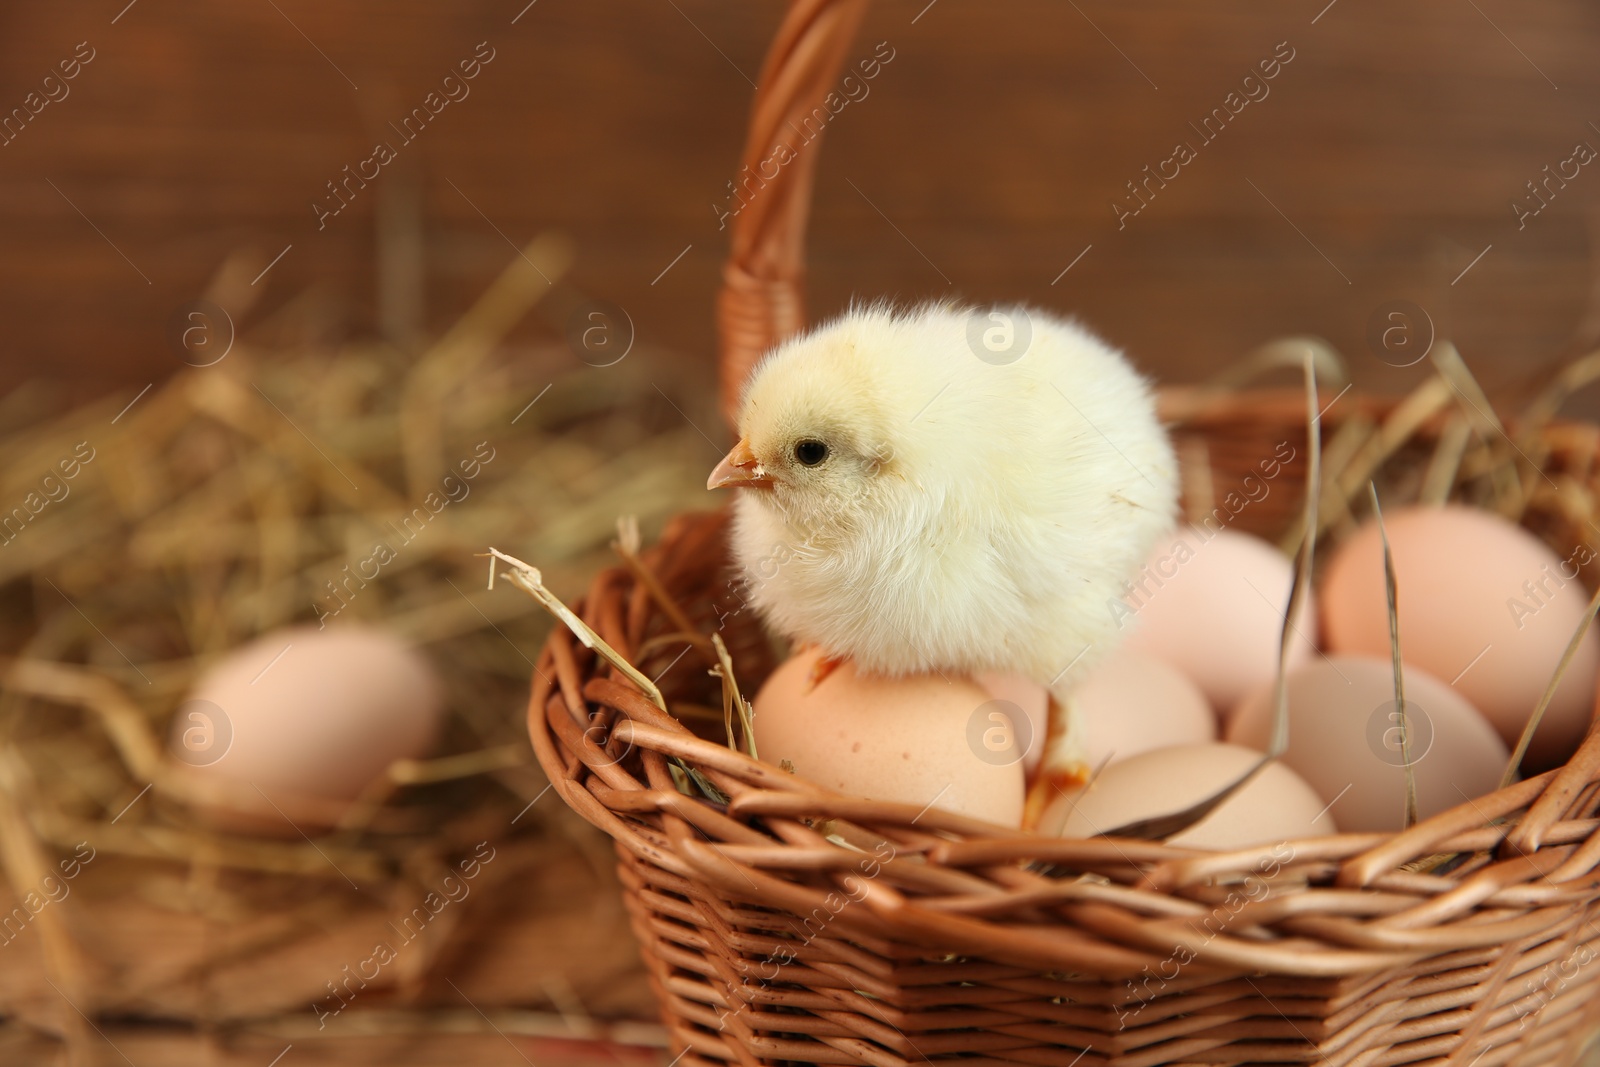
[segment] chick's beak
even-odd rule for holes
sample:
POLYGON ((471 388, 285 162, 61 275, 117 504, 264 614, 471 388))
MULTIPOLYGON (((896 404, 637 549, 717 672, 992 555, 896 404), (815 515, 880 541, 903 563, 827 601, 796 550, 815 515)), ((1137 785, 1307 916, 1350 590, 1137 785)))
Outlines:
POLYGON ((708 490, 722 487, 749 488, 770 488, 772 482, 751 449, 747 439, 742 438, 717 465, 710 474, 707 484, 708 490))

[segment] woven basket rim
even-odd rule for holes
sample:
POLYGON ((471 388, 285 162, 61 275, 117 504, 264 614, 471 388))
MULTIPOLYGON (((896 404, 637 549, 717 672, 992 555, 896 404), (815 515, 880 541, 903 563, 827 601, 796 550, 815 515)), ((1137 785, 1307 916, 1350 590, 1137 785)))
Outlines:
MULTIPOLYGON (((1390 910, 1365 923, 1337 909, 1362 908, 1341 897, 1332 913, 1294 921, 1297 907, 1278 895, 1248 906, 1235 922, 1324 926, 1315 939, 1302 931, 1277 943, 1226 936, 1191 938, 1187 947, 1200 965, 1291 975, 1354 975, 1411 962, 1441 951, 1504 943, 1559 924, 1593 899, 1600 884, 1591 871, 1600 853, 1600 819, 1568 816, 1600 771, 1600 733, 1591 733, 1568 764, 1441 812, 1400 833, 1349 833, 1219 852, 1128 839, 1047 837, 932 808, 851 797, 799 779, 766 762, 700 738, 609 669, 583 673, 576 662, 582 650, 569 632, 557 626, 541 654, 528 708, 530 735, 542 767, 568 804, 634 856, 737 899, 807 913, 826 893, 785 880, 785 874, 824 872, 838 889, 850 885, 865 842, 893 840, 898 864, 917 863, 922 882, 949 890, 966 880, 972 901, 929 908, 881 883, 866 886, 860 935, 893 936, 1040 966, 1116 976, 1138 971, 1185 942, 1181 923, 1163 921, 1159 900, 1176 901, 1200 889, 1279 869, 1286 848, 1296 872, 1331 893, 1353 890, 1383 899, 1390 910), (1022 872, 1030 859, 1092 873, 1119 873, 1124 905, 1145 909, 1146 920, 1129 921, 1088 900, 1073 912, 1103 939, 1094 945, 1077 930, 1030 929, 1024 934, 982 916, 1024 898, 1062 893, 1059 881, 1022 872), (1403 866, 1441 853, 1496 853, 1498 858, 1463 879, 1406 873, 1403 866), (663 772, 666 758, 680 759, 700 770, 731 799, 725 809, 679 792, 663 772), (657 771, 640 782, 618 766, 614 744, 659 758, 657 771), (825 819, 855 839, 855 849, 826 839, 814 827, 825 819), (598 746, 588 735, 595 712, 616 718, 598 746), (1484 918, 1502 906, 1521 912, 1508 919, 1484 918)), ((621 567, 603 571, 575 608, 622 655, 632 657, 616 608, 645 596, 629 571, 621 567)), ((1304 427, 1303 398, 1262 389, 1245 392, 1190 413, 1197 421, 1296 413, 1304 427)), ((1394 397, 1357 397, 1327 424, 1391 411, 1401 402, 1394 397)), ((699 531, 724 520, 721 512, 683 519, 699 531)), ((674 548, 671 530, 644 558, 658 561, 674 548)), ((1571 424, 1553 422, 1544 432, 1565 448, 1571 424)))

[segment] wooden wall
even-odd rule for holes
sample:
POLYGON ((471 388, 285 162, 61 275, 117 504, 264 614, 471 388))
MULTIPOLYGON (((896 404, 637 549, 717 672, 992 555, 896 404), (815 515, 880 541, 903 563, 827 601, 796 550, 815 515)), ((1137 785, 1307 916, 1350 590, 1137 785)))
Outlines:
MULTIPOLYGON (((1565 164, 1580 141, 1600 150, 1600 8, 1574 0, 1521 5, 1502 0, 1077 3, 897 0, 876 5, 855 52, 866 58, 882 40, 894 55, 827 133, 810 244, 814 311, 833 312, 852 296, 1019 298, 1077 312, 1167 380, 1195 380, 1277 334, 1321 333, 1345 351, 1363 385, 1402 390, 1424 372, 1380 363, 1364 340, 1372 310, 1394 298, 1421 304, 1501 398, 1600 337, 1593 244, 1600 236, 1600 164, 1565 164), (1120 221, 1112 204, 1185 139, 1198 151, 1137 215, 1120 221), (1512 204, 1548 166, 1578 171, 1520 226, 1512 204), (1256 94, 1209 144, 1191 129, 1233 92, 1256 94), (1270 81, 1245 83, 1260 61, 1293 52, 1270 81)), ((628 309, 643 339, 680 353, 693 374, 711 353, 710 307, 725 241, 715 214, 736 161, 752 87, 781 6, 726 0, 513 0, 316 4, 298 0, 182 5, 160 0, 91 0, 77 5, 11 4, 0 17, 0 110, 26 106, 31 91, 60 93, 0 149, 0 320, 6 338, 0 388, 46 374, 80 395, 132 392, 178 366, 164 334, 173 311, 199 294, 228 253, 251 248, 259 265, 293 245, 255 287, 262 294, 243 329, 297 298, 317 301, 332 333, 442 329, 533 233, 560 228, 576 242, 575 283, 628 309), (312 202, 483 41, 494 57, 342 213, 319 224, 312 202), (426 272, 379 308, 377 218, 401 247, 414 219, 426 272), (43 83, 86 40, 95 57, 68 82, 43 83)), ((526 336, 556 336, 560 323, 534 321, 526 336)))

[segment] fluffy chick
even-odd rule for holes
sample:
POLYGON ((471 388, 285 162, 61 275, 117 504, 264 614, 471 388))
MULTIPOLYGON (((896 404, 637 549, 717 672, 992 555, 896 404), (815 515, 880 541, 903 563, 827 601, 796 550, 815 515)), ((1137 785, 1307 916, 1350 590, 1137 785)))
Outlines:
POLYGON ((1034 309, 929 305, 899 312, 882 304, 858 308, 776 347, 757 367, 745 389, 738 424, 741 440, 712 474, 707 487, 745 487, 735 502, 732 547, 754 607, 778 631, 874 674, 1015 672, 1064 693, 1070 665, 1088 666, 1112 649, 1118 626, 1111 606, 1175 516, 1177 463, 1146 383, 1116 351, 1075 323, 1034 309), (1012 350, 992 354, 982 342, 1008 338, 1012 350))

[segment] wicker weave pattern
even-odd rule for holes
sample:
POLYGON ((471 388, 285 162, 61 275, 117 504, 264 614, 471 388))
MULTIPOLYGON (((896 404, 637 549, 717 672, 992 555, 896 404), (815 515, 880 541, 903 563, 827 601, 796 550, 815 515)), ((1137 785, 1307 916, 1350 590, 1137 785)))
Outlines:
MULTIPOLYGON (((558 627, 542 652, 528 710, 537 758, 568 805, 615 839, 628 912, 681 1060, 695 1067, 787 1061, 893 1067, 942 1057, 976 1065, 1350 1064, 1542 1065, 1571 1063, 1599 1020, 1596 903, 1600 898, 1600 734, 1592 734, 1568 765, 1444 812, 1398 835, 1349 834, 1218 855, 1128 839, 1047 840, 940 811, 837 795, 731 750, 712 732, 696 737, 558 627), (683 794, 673 782, 671 762, 694 767, 729 798, 726 806, 683 794)), ((669 708, 719 704, 707 653, 694 642, 675 670, 684 618, 701 633, 721 632, 749 694, 772 668, 771 651, 729 579, 723 515, 680 516, 643 558, 672 607, 625 567, 602 572, 576 610, 592 628, 661 687, 669 708)), ((801 238, 815 157, 813 146, 738 217, 719 310, 726 406, 760 351, 801 325, 801 238)), ((828 88, 862 13, 863 0, 795 0, 761 77, 745 162, 760 159, 828 88)), ((1306 440, 1302 399, 1266 393, 1207 396, 1164 394, 1187 466, 1199 455, 1220 495, 1277 443, 1306 440)), ((1581 541, 1600 487, 1600 431, 1553 423, 1519 443, 1550 481, 1578 492, 1533 494, 1520 518, 1556 545, 1581 541)), ((1422 480, 1447 394, 1393 403, 1351 396, 1323 420, 1325 438, 1382 423, 1364 478, 1382 468, 1404 492, 1422 480)), ((1303 462, 1286 464, 1271 493, 1234 518, 1237 527, 1277 538, 1293 527, 1305 489, 1303 462)))
MULTIPOLYGON (((1044 840, 939 811, 838 796, 692 734, 629 687, 606 676, 564 631, 542 653, 529 714, 538 756, 569 804, 616 838, 629 911, 673 1035, 696 1061, 791 1061, 886 1065, 957 1054, 1013 1064, 1249 1064, 1253 1062, 1555 1064, 1570 1062, 1595 1016, 1595 863, 1600 857, 1599 735, 1566 767, 1449 811, 1396 837, 1369 833, 1284 843, 1244 853, 1214 854, 1131 840, 1044 840), (726 809, 678 793, 666 768, 670 756, 690 761, 731 798, 726 809), (1449 874, 1406 872, 1400 866, 1441 853, 1467 854, 1449 874), (1022 869, 1021 859, 1043 859, 1078 877, 1048 877, 1022 869), (1531 836, 1540 846, 1520 854, 1508 841, 1531 836)), ((720 514, 683 518, 645 561, 698 624, 722 624, 742 662, 761 651, 750 613, 733 614, 711 594, 726 589, 720 514)), ((581 612, 618 651, 655 645, 637 664, 651 674, 673 659, 669 620, 621 569, 602 574, 581 612)), ((668 697, 707 703, 691 684, 668 697)))
MULTIPOLYGON (((538 757, 569 804, 616 839, 629 911, 671 1030, 691 1061, 899 1064, 955 1054, 1001 1063, 1150 1065, 1176 1063, 1567 1064, 1597 1021, 1595 900, 1600 896, 1600 734, 1566 766, 1438 815, 1401 835, 1349 834, 1229 854, 1204 853, 1140 841, 1042 839, 945 813, 836 795, 693 734, 603 668, 563 630, 543 650, 529 714, 538 757), (700 768, 731 799, 726 809, 679 793, 666 767, 673 756, 700 768), (1409 873, 1403 866, 1448 852, 1464 855, 1448 873, 1409 873), (1023 860, 1053 861, 1061 878, 1029 873, 1023 860)), ((738 609, 723 554, 724 515, 683 516, 643 559, 699 630, 720 630, 754 687, 771 664, 752 616, 738 609)), ((607 641, 652 676, 682 650, 672 622, 626 569, 600 574, 580 612, 607 641)), ((1226 428, 1253 442, 1304 432, 1289 421, 1298 404, 1258 396, 1233 400, 1190 422, 1222 458, 1233 454, 1226 428)), ((1550 433, 1549 470, 1562 479, 1594 465, 1594 434, 1557 426, 1550 433)), ((662 679, 668 702, 714 703, 709 680, 682 666, 662 679)), ((1267 502, 1238 521, 1265 533, 1286 522, 1292 508, 1267 502)), ((1534 509, 1533 524, 1554 529, 1572 520, 1534 509)))

